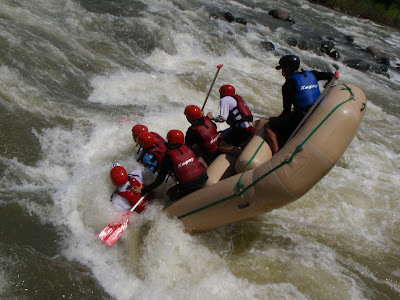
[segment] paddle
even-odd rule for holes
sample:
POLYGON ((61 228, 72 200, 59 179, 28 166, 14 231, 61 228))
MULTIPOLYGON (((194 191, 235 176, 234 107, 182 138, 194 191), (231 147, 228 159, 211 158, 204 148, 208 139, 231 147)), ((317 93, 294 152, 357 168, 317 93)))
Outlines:
POLYGON ((217 67, 217 71, 215 75, 209 90, 205 100, 201 109, 201 111, 203 111, 207 101, 212 89, 217 77, 220 70, 223 66, 223 64, 219 64, 217 67))
POLYGON ((312 106, 307 113, 293 132, 287 141, 287 142, 291 140, 297 133, 300 129, 303 124, 304 124, 311 114, 315 109, 326 94, 335 81, 335 80, 339 79, 338 65, 333 65, 336 69, 334 77, 329 81, 324 90, 313 105, 312 106))
POLYGON ((127 227, 129 223, 129 218, 131 213, 135 210, 138 205, 140 205, 146 196, 147 195, 143 195, 139 200, 128 212, 124 214, 116 221, 106 226, 103 230, 99 235, 99 238, 109 246, 111 246, 115 244, 115 243, 125 230, 127 227))

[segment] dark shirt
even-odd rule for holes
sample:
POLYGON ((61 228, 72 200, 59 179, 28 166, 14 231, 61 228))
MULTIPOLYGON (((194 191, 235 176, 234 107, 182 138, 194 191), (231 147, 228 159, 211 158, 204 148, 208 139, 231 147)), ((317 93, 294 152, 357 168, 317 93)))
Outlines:
MULTIPOLYGON (((283 109, 282 114, 286 114, 290 113, 292 109, 292 104, 294 107, 297 92, 296 90, 295 79, 291 78, 287 78, 285 82, 282 87, 283 107, 283 109)), ((328 72, 321 72, 314 70, 310 71, 313 73, 317 80, 317 81, 324 80, 330 80, 334 77, 334 73, 328 72)))
MULTIPOLYGON (((158 174, 154 182, 150 184, 142 189, 142 194, 145 194, 156 188, 161 184, 162 184, 167 175, 174 170, 174 166, 171 158, 167 153, 163 158, 161 162, 161 166, 158 174)), ((178 144, 174 145, 169 145, 169 150, 172 150, 180 147, 183 144, 178 144)), ((191 149, 189 145, 188 147, 191 149)))
POLYGON ((166 154, 163 158, 161 162, 161 166, 158 174, 154 182, 153 182, 147 186, 145 186, 142 190, 142 194, 145 194, 158 187, 162 183, 169 173, 169 172, 173 170, 173 164, 171 159, 169 155, 166 154))

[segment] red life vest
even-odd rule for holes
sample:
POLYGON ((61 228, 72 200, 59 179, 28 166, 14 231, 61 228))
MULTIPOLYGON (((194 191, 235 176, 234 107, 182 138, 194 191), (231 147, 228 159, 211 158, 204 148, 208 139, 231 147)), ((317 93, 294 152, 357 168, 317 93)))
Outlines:
POLYGON ((209 153, 214 153, 217 151, 218 145, 220 138, 220 133, 218 132, 216 127, 211 121, 208 117, 204 117, 203 120, 203 124, 192 127, 192 129, 199 133, 201 135, 204 149, 209 153))
POLYGON ((168 153, 172 161, 173 167, 173 171, 176 177, 180 184, 184 184, 189 182, 193 180, 206 172, 205 168, 200 164, 195 155, 193 151, 187 146, 183 144, 183 145, 176 149, 170 150, 168 153))
POLYGON ((166 143, 162 142, 156 142, 155 146, 149 147, 151 148, 144 149, 144 153, 153 154, 155 157, 157 161, 157 168, 159 169, 160 165, 161 167, 161 162, 163 158, 168 151, 168 147, 167 147, 166 143))
MULTIPOLYGON (((137 187, 143 185, 137 180, 136 180, 134 176, 129 176, 129 184, 128 186, 124 186, 121 190, 117 190, 118 195, 122 196, 123 197, 129 201, 132 206, 133 206, 139 201, 142 196, 141 194, 137 194, 133 192, 131 188, 133 187, 137 187)), ((149 200, 150 195, 147 195, 145 199, 135 208, 135 212, 140 213, 145 209, 146 205, 149 200)))
POLYGON ((160 142, 165 143, 167 143, 165 139, 160 135, 159 134, 154 132, 150 132, 154 137, 155 138, 155 142, 156 144, 160 142))
POLYGON ((245 121, 252 122, 253 120, 253 116, 250 110, 244 100, 238 95, 233 95, 235 96, 230 96, 232 97, 236 100, 237 104, 238 105, 229 111, 229 115, 226 121, 228 125, 233 126, 241 122, 245 121))

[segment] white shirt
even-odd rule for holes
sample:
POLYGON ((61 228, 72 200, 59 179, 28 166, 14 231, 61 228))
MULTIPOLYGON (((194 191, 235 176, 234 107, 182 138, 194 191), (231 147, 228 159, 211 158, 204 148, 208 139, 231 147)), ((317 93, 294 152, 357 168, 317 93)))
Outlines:
POLYGON ((213 119, 217 122, 225 122, 227 119, 229 115, 229 111, 233 109, 233 108, 237 106, 237 100, 230 96, 226 96, 220 99, 220 115, 217 116, 213 119))
MULTIPOLYGON (((116 193, 114 193, 112 197, 112 204, 116 209, 128 211, 130 210, 132 206, 129 201, 125 198, 121 196, 116 193)), ((142 184, 142 173, 140 169, 136 169, 127 176, 134 176, 134 177, 138 182, 142 184)), ((128 190, 130 186, 130 183, 128 178, 128 181, 122 186, 118 188, 117 187, 118 192, 124 192, 128 190)), ((120 166, 120 164, 119 163, 116 163, 112 164, 111 169, 116 166, 120 166)))
MULTIPOLYGON (((229 113, 232 110, 237 106, 237 103, 236 99, 230 96, 226 96, 220 99, 220 115, 219 115, 213 118, 217 122, 224 122, 228 119, 229 113)), ((245 128, 252 126, 251 122, 244 121, 246 122, 240 122, 239 125, 240 127, 245 128)), ((240 115, 236 117, 237 120, 241 120, 241 116, 240 115)))

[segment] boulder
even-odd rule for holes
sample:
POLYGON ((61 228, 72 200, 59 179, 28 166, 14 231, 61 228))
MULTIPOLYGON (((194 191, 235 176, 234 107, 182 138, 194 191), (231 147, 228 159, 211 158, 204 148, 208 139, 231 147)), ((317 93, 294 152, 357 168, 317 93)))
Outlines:
POLYGON ((370 54, 374 61, 374 62, 388 66, 390 65, 390 60, 387 54, 383 53, 381 50, 376 47, 371 46, 366 48, 366 52, 370 54))
POLYGON ((288 13, 280 9, 274 9, 270 11, 269 11, 268 15, 272 15, 271 16, 280 20, 288 22, 292 24, 295 24, 295 22, 290 16, 288 13))
POLYGON ((275 49, 275 47, 273 43, 268 41, 262 41, 261 44, 261 46, 264 50, 269 51, 274 51, 275 49))
POLYGON ((334 48, 335 44, 331 41, 322 41, 320 45, 320 49, 322 53, 325 53, 329 55, 333 48, 334 48))
POLYGON ((390 78, 390 75, 386 72, 388 72, 388 67, 385 65, 376 63, 372 61, 360 59, 348 59, 343 61, 344 64, 352 68, 363 71, 368 71, 383 75, 389 78, 390 78))

